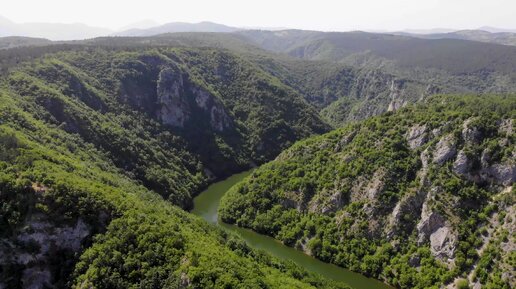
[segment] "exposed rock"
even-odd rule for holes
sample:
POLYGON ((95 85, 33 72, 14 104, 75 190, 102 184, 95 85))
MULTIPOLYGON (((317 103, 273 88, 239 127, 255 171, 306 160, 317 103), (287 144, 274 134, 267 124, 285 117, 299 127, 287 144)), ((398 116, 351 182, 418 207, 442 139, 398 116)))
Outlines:
POLYGON ((21 270, 22 278, 23 288, 50 288, 53 280, 52 272, 48 266, 49 259, 54 257, 54 255, 64 251, 80 252, 83 240, 91 234, 90 227, 80 219, 72 226, 58 226, 49 220, 43 215, 36 214, 31 217, 17 234, 12 243, 5 240, 0 240, 4 243, 0 247, 0 263, 18 264, 25 267, 21 270))
POLYGON ((428 207, 428 202, 425 201, 421 213, 421 217, 420 221, 417 225, 418 235, 418 243, 421 244, 425 242, 430 236, 432 234, 440 228, 445 225, 445 220, 443 216, 436 212, 431 211, 428 207))
POLYGON ((429 240, 430 242, 430 248, 433 255, 445 262, 452 262, 457 241, 457 236, 447 224, 445 218, 440 214, 430 209, 430 202, 435 196, 437 190, 432 190, 432 193, 428 194, 421 211, 421 217, 420 221, 417 225, 418 237, 418 244, 421 245, 429 240))
POLYGON ((157 101, 159 105, 158 118, 165 124, 183 128, 185 122, 190 116, 188 105, 183 97, 185 95, 183 74, 170 68, 166 68, 159 73, 159 77, 157 85, 157 101))
MULTIPOLYGON (((309 202, 308 207, 308 211, 315 213, 325 214, 336 211, 342 207, 342 193, 339 189, 334 191, 328 191, 322 192, 318 194, 309 202)), ((296 203, 296 208, 300 207, 296 203)))
POLYGON ((442 164, 450 159, 455 155, 456 151, 455 145, 453 141, 453 137, 452 135, 448 135, 444 137, 440 139, 440 140, 437 144, 435 149, 433 153, 433 162, 437 164, 442 164))
POLYGON ((486 173, 495 180, 496 183, 506 186, 510 185, 516 181, 516 166, 511 164, 495 164, 485 170, 486 173))
POLYGON ((342 137, 341 139, 337 144, 334 149, 335 153, 343 149, 342 148, 352 141, 355 136, 357 132, 355 131, 351 131, 342 137))
POLYGON ((400 80, 396 80, 392 79, 391 82, 390 91, 390 95, 391 101, 388 107, 388 111, 396 111, 403 107, 407 104, 407 102, 402 96, 404 91, 403 86, 404 88, 404 81, 400 80))
POLYGON ((360 201, 363 200, 367 200, 372 201, 376 200, 381 193, 383 189, 384 185, 384 180, 386 173, 385 169, 379 168, 373 175, 370 180, 364 179, 366 178, 361 178, 355 182, 351 190, 351 195, 350 197, 352 202, 360 201))
POLYGON ((204 116, 209 119, 210 126, 215 130, 220 132, 232 126, 231 120, 224 107, 217 98, 209 92, 198 85, 190 81, 187 75, 177 69, 169 68, 165 68, 159 74, 157 89, 157 100, 158 106, 157 117, 162 123, 176 127, 183 128, 188 121, 194 117, 201 118, 204 116))
POLYGON ((470 163, 463 149, 457 154, 456 160, 454 162, 453 167, 453 171, 457 174, 461 175, 465 175, 469 172, 471 164, 470 163))
POLYGON ((396 111, 405 106, 406 106, 407 102, 406 101, 402 99, 397 99, 395 98, 391 100, 388 107, 388 111, 396 111))
POLYGON ((438 229, 430 235, 430 241, 431 251, 434 256, 444 261, 449 260, 453 258, 457 240, 456 236, 452 232, 450 227, 445 226, 438 229))
POLYGON ((190 286, 191 285, 191 281, 188 275, 186 274, 188 273, 182 272, 180 276, 181 286, 184 288, 186 288, 190 286))
POLYGON ((429 162, 429 157, 430 159, 428 148, 427 148, 420 154, 420 158, 422 165, 423 170, 427 170, 429 162))
POLYGON ((406 136, 407 141, 411 149, 415 149, 421 146, 427 142, 427 126, 425 125, 420 125, 418 124, 411 127, 406 136))
POLYGON ((464 122, 462 132, 462 138, 467 142, 472 143, 476 143, 480 142, 482 138, 482 134, 480 130, 476 127, 472 126, 471 124, 473 120, 472 117, 464 122))
POLYGON ((215 106, 215 105, 211 107, 210 118, 210 123, 212 128, 220 132, 225 131, 223 130, 231 126, 231 121, 229 117, 222 106, 215 106))
POLYGON ((392 212, 389 221, 389 225, 386 229, 386 235, 388 239, 391 239, 399 232, 402 225, 406 225, 403 219, 403 215, 409 214, 414 217, 419 212, 424 201, 427 193, 425 190, 420 190, 415 194, 406 196, 397 203, 392 212))
POLYGON ((302 194, 299 192, 285 192, 283 196, 280 201, 280 203, 283 207, 288 208, 294 208, 298 210, 299 211, 301 211, 303 206, 302 201, 302 194))
POLYGON ((501 121, 500 121, 498 125, 499 125, 499 133, 502 134, 510 135, 513 134, 513 119, 505 119, 501 121))
POLYGON ((491 155, 488 149, 484 149, 481 155, 481 164, 482 168, 487 168, 489 165, 491 157, 491 155))

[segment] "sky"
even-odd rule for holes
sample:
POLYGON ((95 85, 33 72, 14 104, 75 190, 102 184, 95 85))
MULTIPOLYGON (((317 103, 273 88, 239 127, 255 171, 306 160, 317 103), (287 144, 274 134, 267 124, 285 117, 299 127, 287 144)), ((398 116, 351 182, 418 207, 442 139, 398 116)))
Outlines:
POLYGON ((211 21, 237 27, 278 27, 333 31, 366 30, 373 31, 395 31, 409 29, 429 29, 433 28, 472 29, 484 26, 490 26, 511 29, 516 29, 516 0, 329 0, 306 1, 302 0, 261 0, 257 1, 229 0, 124 0, 1 0, 0 15, 18 23, 32 22, 80 23, 109 28, 115 30, 132 23, 144 20, 153 20, 159 23, 174 22, 190 22, 211 21))

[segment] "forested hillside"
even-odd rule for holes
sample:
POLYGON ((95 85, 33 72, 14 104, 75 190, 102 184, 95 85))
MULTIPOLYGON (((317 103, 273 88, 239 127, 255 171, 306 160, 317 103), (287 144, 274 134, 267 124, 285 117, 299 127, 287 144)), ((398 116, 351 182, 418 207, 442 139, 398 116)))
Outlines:
POLYGON ((381 279, 399 288, 436 288, 456 282, 461 283, 480 284, 485 288, 513 288, 515 259, 514 218, 515 209, 516 151, 513 124, 516 117, 516 96, 431 96, 418 105, 349 125, 327 134, 299 142, 279 155, 275 160, 261 167, 223 197, 220 212, 223 221, 245 227, 270 235, 315 257, 381 279))
POLYGON ((190 208, 193 195, 212 181, 270 159, 296 140, 326 131, 328 127, 299 95, 257 67, 229 53, 211 49, 97 49, 69 47, 63 51, 42 56, 29 56, 30 62, 9 65, 0 86, 0 166, 1 232, 0 241, 1 271, 0 286, 11 288, 37 286, 116 288, 240 287, 245 288, 334 286, 290 264, 285 264, 249 248, 240 239, 208 225, 173 205, 190 208))
POLYGON ((93 48, 100 46, 110 50, 131 50, 172 47, 183 48, 215 49, 227 52, 248 64, 258 67, 280 80, 283 84, 292 88, 317 110, 325 121, 336 127, 388 111, 393 111, 408 104, 417 102, 426 96, 438 93, 504 93, 516 91, 516 47, 453 39, 421 39, 405 36, 359 32, 341 33, 326 33, 314 31, 289 30, 281 31, 258 31, 250 30, 231 33, 171 33, 148 37, 104 37, 81 41, 55 43, 54 45, 38 48, 22 48, 0 51, 0 68, 5 71, 10 65, 16 64, 32 55, 62 50, 81 50, 85 47, 93 48))
POLYGON ((446 42, 362 33, 340 34, 301 31, 264 32, 251 31, 230 33, 177 33, 146 37, 106 37, 80 41, 52 43, 39 39, 4 39, 5 46, 23 46, 0 51, 0 288, 283 288, 346 288, 248 247, 241 238, 215 227, 185 212, 192 208, 192 198, 210 184, 227 176, 266 163, 225 198, 221 213, 225 221, 265 233, 321 259, 386 281, 400 288, 435 288, 457 282, 481 283, 487 288, 513 288, 514 248, 514 201, 515 155, 513 126, 516 101, 513 95, 495 96, 485 94, 515 92, 515 48, 450 40, 446 42), (420 51, 403 54, 415 42, 420 51), (433 96, 438 93, 467 93, 453 96, 433 96), (466 55, 457 53, 462 46, 466 55))
MULTIPOLYGON (((286 30, 282 31, 242 31, 236 33, 263 49, 311 62, 299 61, 295 64, 291 61, 281 66, 296 68, 287 70, 286 77, 294 80, 295 86, 309 99, 315 99, 323 110, 322 115, 328 121, 337 126, 384 112, 395 110, 407 104, 416 102, 426 96, 438 93, 503 93, 516 91, 516 47, 455 39, 420 39, 406 36, 358 32, 336 32, 328 33, 316 31, 286 30), (299 66, 309 68, 305 71, 300 70, 299 66)), ((274 73, 282 73, 277 68, 273 68, 274 73)))

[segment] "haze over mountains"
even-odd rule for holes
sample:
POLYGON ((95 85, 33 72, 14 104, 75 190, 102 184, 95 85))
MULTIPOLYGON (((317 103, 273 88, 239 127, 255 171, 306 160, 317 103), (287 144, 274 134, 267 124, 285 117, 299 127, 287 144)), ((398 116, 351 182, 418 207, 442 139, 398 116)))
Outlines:
MULTIPOLYGON (((268 30, 272 31, 287 30, 290 28, 266 27, 235 27, 217 23, 206 21, 196 23, 180 22, 171 22, 163 24, 148 19, 135 22, 121 27, 115 30, 107 28, 87 25, 82 23, 41 23, 37 22, 25 23, 17 23, 7 18, 0 15, 0 37, 15 36, 43 38, 56 41, 80 40, 106 36, 132 36, 130 37, 152 36, 167 33, 190 32, 221 32, 228 33, 245 30, 268 30)), ((401 31, 377 31, 382 33, 389 34, 403 35, 431 39, 461 39, 509 45, 515 45, 516 41, 516 29, 507 29, 484 26, 477 29, 461 30, 445 28, 425 29, 408 29, 401 31)))
MULTIPOLYGON (((2 17, 0 25, 0 41, 0 288, 99 288, 204 288, 453 289, 516 289, 516 131, 516 46, 511 45, 515 34, 487 27, 483 30, 448 30, 388 32, 328 32, 294 29, 247 29, 210 22, 159 24, 149 19, 113 29, 132 17, 170 18, 197 21, 214 17, 224 23, 264 23, 273 26, 294 23, 303 28, 324 27, 326 21, 350 21, 339 7, 287 5, 283 2, 263 3, 229 3, 227 8, 218 1, 195 5, 190 1, 154 4, 149 0, 137 7, 111 7, 114 2, 72 3, 73 9, 34 1, 30 11, 4 3, 2 12, 16 19, 75 19, 112 27, 107 29, 77 24, 19 24, 2 17), (207 199, 204 204, 217 205, 208 218, 199 213, 199 197, 212 196, 211 186, 222 199, 207 199), (224 179, 254 168, 248 177, 231 189, 224 179), (207 223, 217 219, 244 229, 261 239, 252 240, 220 223, 207 223), (298 262, 294 255, 277 254, 279 247, 319 262, 298 262), (350 283, 355 279, 372 281, 366 285, 350 283), (273 12, 289 21, 272 21, 273 12), (252 21, 247 18, 264 16, 267 20, 252 21), (356 272, 346 277, 343 268, 356 272), (262 238, 274 245, 263 247, 262 238), (189 14, 182 5, 193 5, 189 14)), ((471 12, 457 26, 429 10, 422 16, 431 17, 426 26, 393 12, 391 0, 384 9, 364 9, 363 27, 375 27, 374 12, 417 27, 464 27, 515 22, 489 21, 471 12)), ((347 9, 359 2, 346 2, 347 9)), ((443 14, 454 10, 447 5, 443 14)), ((403 0, 402 7, 413 5, 403 0)))

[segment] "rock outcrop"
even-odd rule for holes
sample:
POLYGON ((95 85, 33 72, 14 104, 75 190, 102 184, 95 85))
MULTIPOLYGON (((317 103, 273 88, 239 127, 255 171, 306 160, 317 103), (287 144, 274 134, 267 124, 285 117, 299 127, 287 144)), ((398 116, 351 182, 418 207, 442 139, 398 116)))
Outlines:
POLYGON ((418 125, 415 125, 411 128, 410 129, 406 135, 406 138, 410 148, 415 149, 421 146, 427 142, 427 127, 426 125, 422 125, 416 124, 418 125))
POLYGON ((470 118, 463 123, 462 136, 465 142, 470 143, 476 143, 480 142, 482 138, 482 134, 480 130, 476 127, 472 125, 473 119, 474 118, 470 118))
POLYGON ((444 262, 450 263, 453 262, 457 239, 457 235, 456 234, 448 223, 445 217, 439 213, 431 209, 431 203, 438 192, 435 188, 427 196, 423 204, 419 223, 417 224, 418 240, 418 244, 422 245, 430 240, 430 248, 432 255, 444 262))
POLYGON ((176 127, 183 128, 187 122, 194 118, 204 118, 208 120, 210 126, 215 130, 221 132, 232 126, 231 119, 220 101, 212 94, 205 89, 190 80, 188 75, 177 69, 170 68, 166 68, 160 71, 157 86, 157 100, 158 108, 156 112, 156 116, 162 123, 176 127))
POLYGON ((21 280, 23 288, 31 288, 35 289, 52 287, 54 275, 51 260, 57 256, 66 252, 81 252, 82 242, 91 235, 91 228, 81 219, 77 220, 74 225, 57 225, 43 215, 33 215, 26 223, 13 240, 0 240, 0 265, 3 266, 7 264, 11 266, 14 264, 23 268, 21 272, 22 275, 21 280))
POLYGON ((452 135, 447 135, 440 139, 440 140, 437 144, 433 153, 433 162, 440 165, 449 160, 455 155, 456 151, 454 140, 452 135))
POLYGON ((466 175, 470 170, 471 165, 469 160, 464 150, 461 150, 457 155, 456 159, 453 164, 453 171, 458 174, 461 175, 466 175))

